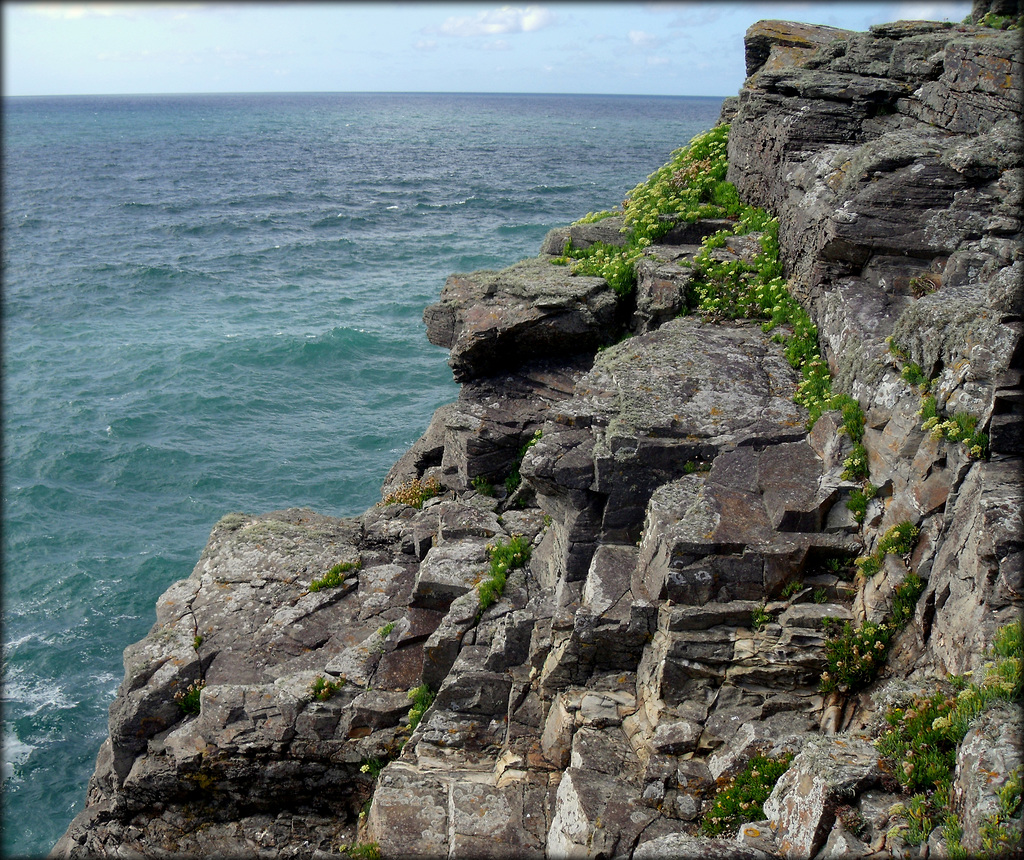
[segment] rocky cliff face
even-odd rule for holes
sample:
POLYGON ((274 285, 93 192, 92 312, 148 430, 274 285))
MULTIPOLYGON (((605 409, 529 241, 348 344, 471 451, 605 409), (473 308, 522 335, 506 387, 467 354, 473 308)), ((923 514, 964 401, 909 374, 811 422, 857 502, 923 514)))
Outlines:
MULTIPOLYGON (((623 242, 617 219, 552 232, 538 257, 501 271, 452 276, 425 316, 431 341, 448 349, 461 390, 387 477, 384 504, 344 521, 301 510, 223 518, 193 573, 163 594, 151 634, 125 651, 125 673, 83 810, 53 855, 314 857, 376 842, 383 857, 803 857, 913 851, 892 807, 901 790, 873 744, 885 709, 953 672, 980 671, 998 630, 1018 616, 1022 605, 1021 350, 1021 59, 1018 32, 904 21, 860 33, 764 21, 747 33, 747 83, 722 113, 730 123, 729 176, 745 199, 776 214, 789 287, 811 313, 836 387, 855 398, 863 412, 867 483, 846 478, 853 444, 838 413, 826 412, 808 433, 808 412, 792 400, 801 378, 757 323, 688 316, 688 261, 720 223, 679 224, 639 260, 636 298, 624 301, 599 277, 574 276, 551 262, 564 243, 623 242), (911 575, 922 581, 907 620, 878 651, 889 656, 877 679, 863 691, 826 686, 828 617, 857 629, 889 619, 911 575), (786 763, 759 821, 712 838, 697 831, 716 791, 757 756, 786 763), (989 433, 987 454, 922 427, 923 395, 911 367, 928 379, 937 421, 962 411, 989 433), (910 552, 883 553, 892 527, 910 523, 919 535, 910 552), (875 554, 878 569, 851 577, 853 558, 875 554), (844 504, 861 493, 859 517, 844 504)), ((980 847, 984 820, 1020 758, 1020 717, 998 708, 983 715, 960 745, 951 802, 962 823, 964 847, 980 847)), ((922 845, 944 850, 940 829, 922 845)), ((720 253, 746 253, 739 238, 720 253)))

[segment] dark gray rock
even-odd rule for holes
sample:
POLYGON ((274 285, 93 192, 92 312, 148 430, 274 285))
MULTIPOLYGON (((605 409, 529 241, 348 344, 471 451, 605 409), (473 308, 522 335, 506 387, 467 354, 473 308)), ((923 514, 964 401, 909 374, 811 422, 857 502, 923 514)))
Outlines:
POLYGON ((620 326, 618 298, 602 278, 572 275, 567 267, 552 265, 546 258, 520 262, 504 270, 451 276, 442 291, 440 301, 424 310, 429 342, 450 350, 449 363, 458 382, 516 368, 528 360, 591 351, 612 341, 620 326))

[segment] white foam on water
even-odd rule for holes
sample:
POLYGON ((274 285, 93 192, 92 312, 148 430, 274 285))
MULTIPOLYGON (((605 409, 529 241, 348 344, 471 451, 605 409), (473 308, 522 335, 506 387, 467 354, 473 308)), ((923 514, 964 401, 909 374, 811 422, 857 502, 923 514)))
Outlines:
POLYGON ((4 783, 15 777, 16 769, 26 761, 36 747, 23 741, 12 731, 5 729, 3 733, 3 748, 0 752, 0 759, 2 759, 2 778, 4 783))
POLYGON ((7 666, 5 670, 2 698, 8 720, 12 715, 17 718, 36 715, 45 710, 63 710, 75 707, 77 703, 66 694, 59 684, 51 680, 29 676, 19 667, 7 666))

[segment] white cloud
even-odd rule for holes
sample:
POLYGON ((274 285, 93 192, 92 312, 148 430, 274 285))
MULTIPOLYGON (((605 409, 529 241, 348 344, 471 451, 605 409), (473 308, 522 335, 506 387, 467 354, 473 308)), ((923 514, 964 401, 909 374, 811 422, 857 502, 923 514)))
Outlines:
POLYGON ((647 57, 647 66, 665 66, 670 65, 670 59, 665 57, 647 57))
POLYGON ((199 3, 71 3, 51 2, 29 4, 24 7, 27 12, 54 20, 79 20, 87 18, 136 18, 152 11, 172 12, 177 20, 186 17, 188 12, 204 5, 199 3))
POLYGON ((483 46, 486 50, 499 51, 506 51, 512 49, 508 41, 503 39, 499 39, 487 43, 483 46))
POLYGON ((650 33, 640 30, 630 30, 628 36, 629 40, 633 46, 644 48, 657 46, 664 40, 650 33))
POLYGON ((504 6, 497 9, 483 11, 474 16, 451 16, 439 27, 439 32, 445 35, 459 37, 493 36, 536 31, 548 26, 556 20, 556 16, 549 10, 539 6, 517 7, 504 6))
POLYGON ((970 12, 970 3, 952 4, 945 2, 911 2, 901 4, 895 7, 893 20, 949 20, 959 22, 970 12))
POLYGON ((435 51, 438 47, 438 43, 434 40, 419 40, 413 45, 416 50, 428 52, 431 51, 435 51))

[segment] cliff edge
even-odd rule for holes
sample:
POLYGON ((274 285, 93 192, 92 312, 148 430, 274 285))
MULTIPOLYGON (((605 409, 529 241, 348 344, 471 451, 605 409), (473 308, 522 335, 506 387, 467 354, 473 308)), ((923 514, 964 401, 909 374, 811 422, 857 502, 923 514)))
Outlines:
POLYGON ((724 107, 729 179, 743 201, 777 218, 777 258, 793 302, 815 328, 821 358, 795 355, 795 319, 709 311, 709 271, 735 272, 740 292, 764 269, 771 228, 741 234, 735 218, 662 216, 656 240, 636 247, 630 288, 564 264, 567 247, 612 255, 630 243, 629 214, 551 231, 538 256, 500 271, 452 275, 425 316, 430 341, 447 349, 460 390, 387 477, 379 506, 348 520, 297 510, 222 518, 191 575, 164 592, 151 633, 124 651, 125 670, 86 803, 50 855, 317 857, 344 851, 362 857, 823 857, 1012 849, 1020 821, 1020 614, 1024 602, 1022 328, 1021 31, 903 20, 862 33, 765 20, 746 33, 747 82, 724 107))

